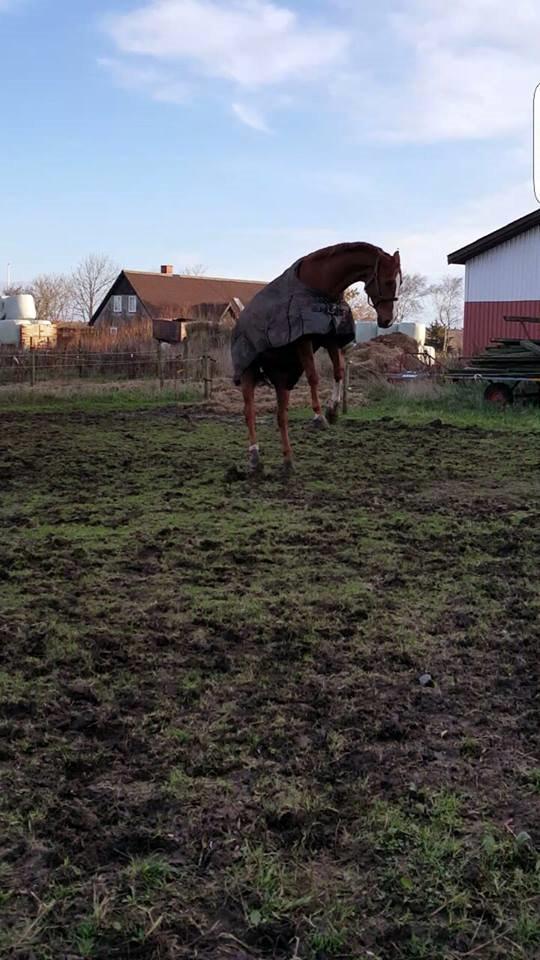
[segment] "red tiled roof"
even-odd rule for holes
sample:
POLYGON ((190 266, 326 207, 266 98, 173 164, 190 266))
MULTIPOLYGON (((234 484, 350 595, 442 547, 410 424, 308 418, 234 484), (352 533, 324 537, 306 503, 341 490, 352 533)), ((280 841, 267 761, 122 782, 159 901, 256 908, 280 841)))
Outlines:
MULTIPOLYGON (((125 270, 123 274, 152 317, 172 316, 187 317, 207 312, 208 305, 220 305, 220 314, 224 306, 235 298, 239 298, 245 306, 266 284, 265 282, 218 278, 203 276, 189 276, 125 270)), ((93 323, 108 299, 110 292, 92 319, 93 323)))

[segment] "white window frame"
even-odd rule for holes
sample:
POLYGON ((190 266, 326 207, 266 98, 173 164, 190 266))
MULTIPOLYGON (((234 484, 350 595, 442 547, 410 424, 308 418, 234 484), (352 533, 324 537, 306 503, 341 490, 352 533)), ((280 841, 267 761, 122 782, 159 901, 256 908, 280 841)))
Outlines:
POLYGON ((133 295, 128 295, 128 314, 135 314, 137 311, 137 297, 133 295))
POLYGON ((117 314, 122 313, 122 299, 123 299, 121 295, 114 295, 112 299, 113 299, 113 313, 117 314))

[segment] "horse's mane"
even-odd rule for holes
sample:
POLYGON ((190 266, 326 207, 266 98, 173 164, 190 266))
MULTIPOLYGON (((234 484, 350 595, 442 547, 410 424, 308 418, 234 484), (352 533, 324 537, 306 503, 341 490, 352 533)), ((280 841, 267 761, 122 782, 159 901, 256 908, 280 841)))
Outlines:
POLYGON ((304 262, 331 259, 344 254, 352 253, 360 249, 371 250, 377 253, 382 254, 386 253, 381 248, 366 242, 346 242, 322 248, 307 255, 303 259, 304 262))
POLYGON ((300 262, 303 267, 324 264, 331 267, 332 261, 336 261, 342 256, 363 252, 365 254, 371 254, 375 260, 379 258, 383 273, 395 273, 395 263, 394 256, 385 251, 381 247, 365 242, 350 242, 348 243, 342 243, 323 248, 306 255, 300 262))

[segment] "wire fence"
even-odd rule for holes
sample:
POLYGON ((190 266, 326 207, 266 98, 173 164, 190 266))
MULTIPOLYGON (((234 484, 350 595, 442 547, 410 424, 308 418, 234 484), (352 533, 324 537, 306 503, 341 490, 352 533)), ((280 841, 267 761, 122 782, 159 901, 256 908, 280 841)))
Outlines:
MULTIPOLYGON (((19 387, 24 389, 38 387, 62 393, 70 388, 78 390, 81 386, 90 391, 105 385, 138 383, 142 388, 147 381, 149 389, 172 390, 176 396, 193 387, 206 399, 212 397, 213 391, 221 394, 224 383, 230 383, 232 375, 230 344, 224 342, 211 345, 205 343, 197 344, 201 352, 195 355, 159 342, 138 344, 138 349, 112 348, 105 350, 87 349, 80 345, 69 349, 42 347, 26 349, 0 347, 0 388, 19 387)), ((398 383, 403 381, 426 379, 434 382, 441 379, 441 365, 421 349, 412 356, 404 352, 399 356, 387 358, 388 349, 380 345, 372 348, 366 359, 345 355, 345 377, 343 407, 346 412, 348 399, 371 383, 398 383), (377 349, 385 356, 378 357, 377 349)), ((333 381, 333 368, 324 351, 319 351, 317 363, 322 383, 329 384, 333 381)))
POLYGON ((82 350, 66 351, 39 349, 0 351, 0 386, 15 385, 61 384, 79 381, 157 380, 162 389, 164 385, 203 384, 205 398, 210 396, 216 372, 216 359, 206 354, 200 356, 185 358, 164 349, 162 344, 158 344, 156 349, 145 352, 112 351, 100 352, 82 350))

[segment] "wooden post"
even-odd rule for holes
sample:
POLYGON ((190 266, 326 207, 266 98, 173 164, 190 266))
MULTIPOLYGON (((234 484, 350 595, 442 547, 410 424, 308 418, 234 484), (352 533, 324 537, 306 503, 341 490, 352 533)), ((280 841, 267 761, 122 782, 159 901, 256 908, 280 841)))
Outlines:
POLYGON ((163 390, 164 384, 163 362, 162 349, 162 342, 158 340, 157 345, 157 358, 158 376, 159 380, 160 390, 163 390))
POLYGON ((345 358, 344 371, 343 397, 342 400, 342 410, 345 415, 348 411, 348 394, 350 378, 350 364, 347 358, 345 358))
POLYGON ((78 368, 79 378, 83 378, 83 367, 82 356, 81 347, 79 343, 78 350, 78 368))
POLYGON ((203 359, 204 359, 204 399, 207 400, 210 398, 211 389, 210 366, 211 368, 210 357, 206 354, 203 359))
POLYGON ((31 387, 34 387, 36 382, 36 349, 33 345, 32 337, 30 341, 31 362, 30 377, 31 387))

